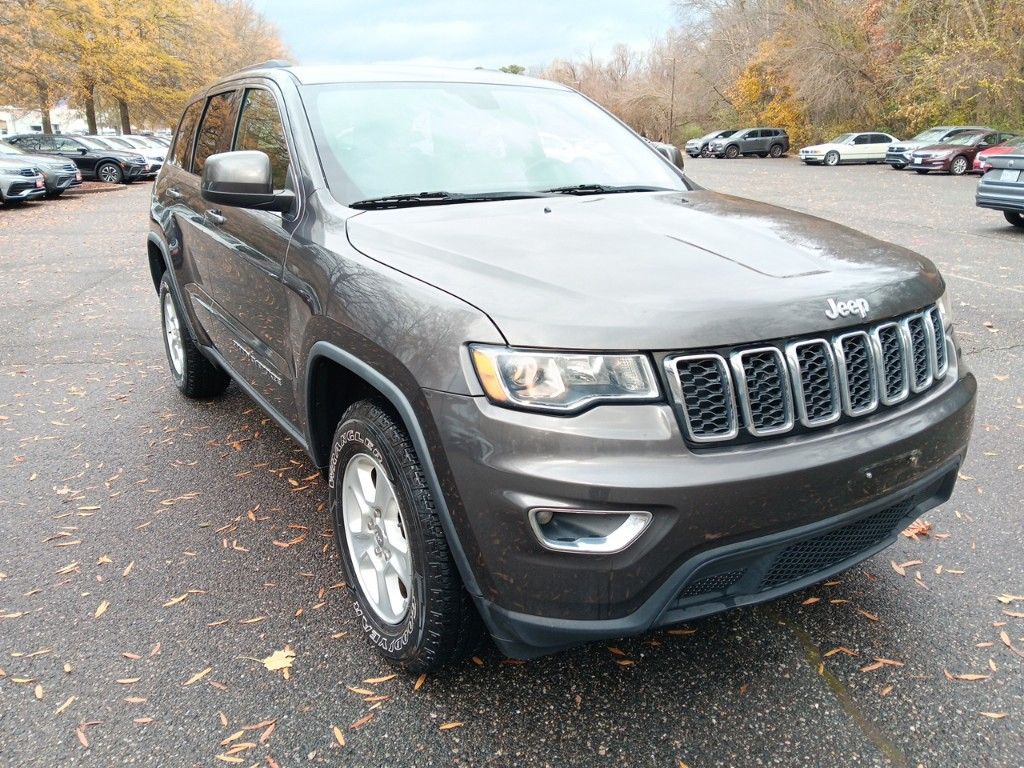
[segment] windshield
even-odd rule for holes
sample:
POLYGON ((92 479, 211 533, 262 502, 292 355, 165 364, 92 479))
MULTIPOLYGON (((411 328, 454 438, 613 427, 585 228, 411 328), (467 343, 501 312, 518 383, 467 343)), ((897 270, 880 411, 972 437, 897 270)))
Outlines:
POLYGON ((737 132, 734 130, 728 130, 726 131, 722 131, 714 132, 702 137, 701 141, 709 141, 718 138, 726 138, 732 135, 737 132))
POLYGON ((687 183, 659 153, 593 104, 574 92, 529 86, 431 82, 425 83, 374 83, 317 85, 304 88, 304 98, 332 194, 345 205, 369 198, 442 191, 456 195, 507 192, 533 192, 574 185, 651 186, 685 191, 687 183))
POLYGON ((0 142, 0 155, 18 155, 27 154, 26 152, 14 146, 1 141, 0 142))
POLYGON ((838 136, 834 138, 828 143, 835 144, 846 144, 851 142, 855 135, 856 134, 847 133, 838 136))
POLYGON ((107 146, 115 148, 121 148, 134 149, 133 145, 126 140, 115 137, 105 137, 101 140, 97 140, 99 141, 107 146))
POLYGON ((74 140, 88 147, 109 149, 112 147, 103 141, 95 138, 87 138, 76 136, 74 140))
POLYGON ((959 134, 942 142, 946 144, 961 146, 970 146, 976 144, 983 138, 983 134, 977 134, 966 133, 962 134, 959 134))
POLYGON ((919 142, 938 142, 948 131, 930 129, 919 134, 912 139, 912 141, 919 142))

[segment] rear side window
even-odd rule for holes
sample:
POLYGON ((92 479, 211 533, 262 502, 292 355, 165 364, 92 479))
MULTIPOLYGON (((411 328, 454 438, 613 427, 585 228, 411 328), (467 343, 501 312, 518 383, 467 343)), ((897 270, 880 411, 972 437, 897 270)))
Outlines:
POLYGON ((212 96, 208 101, 198 132, 193 161, 193 172, 200 175, 206 160, 210 155, 228 150, 233 130, 233 120, 235 112, 236 93, 234 91, 212 96))
POLYGON ((202 107, 202 101, 197 101, 187 107, 182 117, 174 142, 172 153, 172 164, 182 168, 188 168, 188 156, 192 145, 196 127, 198 122, 202 107))
POLYGON ((21 148, 27 150, 38 150, 40 147, 40 139, 33 137, 22 137, 14 140, 14 143, 21 148))
POLYGON ((262 89, 248 89, 245 93, 241 110, 237 134, 233 148, 237 150, 257 150, 266 153, 270 157, 274 188, 278 190, 286 188, 289 163, 289 156, 285 134, 280 114, 274 98, 270 92, 262 89))

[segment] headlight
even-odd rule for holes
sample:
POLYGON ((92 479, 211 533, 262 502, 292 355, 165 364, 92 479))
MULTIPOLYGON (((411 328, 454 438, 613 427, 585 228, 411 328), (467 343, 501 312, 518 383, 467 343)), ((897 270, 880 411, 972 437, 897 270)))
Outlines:
POLYGON ((940 312, 943 318, 944 326, 947 329, 951 327, 952 323, 952 304, 948 284, 938 301, 940 312))
POLYGON ((480 381, 489 399, 496 404, 526 409, 567 413, 577 411, 597 402, 631 402, 656 400, 660 395, 652 368, 646 356, 639 354, 609 355, 578 353, 564 353, 514 349, 506 347, 473 346, 471 350, 473 362, 480 381))

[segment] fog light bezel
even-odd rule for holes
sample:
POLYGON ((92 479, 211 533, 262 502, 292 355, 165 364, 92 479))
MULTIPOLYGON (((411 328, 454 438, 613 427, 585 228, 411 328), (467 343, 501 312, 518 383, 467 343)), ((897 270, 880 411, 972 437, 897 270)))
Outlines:
POLYGON ((528 517, 531 528, 540 545, 550 551, 586 555, 609 555, 622 552, 634 544, 650 526, 653 516, 651 512, 644 510, 602 510, 550 507, 538 507, 528 510, 528 517), (558 515, 570 515, 612 517, 623 517, 622 523, 605 535, 583 536, 570 540, 554 540, 545 535, 544 527, 551 524, 558 515), (538 519, 538 513, 545 517, 549 512, 552 516, 548 522, 542 524, 538 519))

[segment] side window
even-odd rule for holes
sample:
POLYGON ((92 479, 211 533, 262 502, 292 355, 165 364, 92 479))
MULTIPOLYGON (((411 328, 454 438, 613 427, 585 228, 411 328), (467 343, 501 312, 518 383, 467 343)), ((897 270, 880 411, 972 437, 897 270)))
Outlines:
POLYGON ((266 153, 270 157, 273 180, 273 185, 276 190, 284 189, 287 185, 289 162, 289 155, 282 121, 274 98, 270 92, 262 89, 247 89, 242 104, 237 134, 233 149, 238 150, 257 150, 266 153))
POLYGON ((43 152, 54 152, 61 151, 60 141, 57 137, 49 136, 40 136, 36 141, 36 147, 43 152))
POLYGON ((40 142, 38 138, 32 137, 18 138, 14 143, 19 147, 28 151, 40 149, 40 142))
POLYGON ((196 127, 199 119, 203 103, 202 101, 197 101, 187 107, 181 119, 171 152, 171 163, 181 168, 187 168, 190 151, 192 146, 196 127))
POLYGON ((233 118, 235 113, 236 93, 232 91, 212 96, 208 101, 199 129, 195 148, 192 172, 198 175, 202 173, 204 163, 210 155, 228 150, 233 129, 233 118))
POLYGON ((864 134, 855 137, 854 144, 858 145, 867 144, 871 143, 872 139, 872 135, 868 134, 864 134))
POLYGON ((82 145, 72 140, 65 138, 54 137, 52 140, 56 151, 63 152, 77 152, 82 145))

